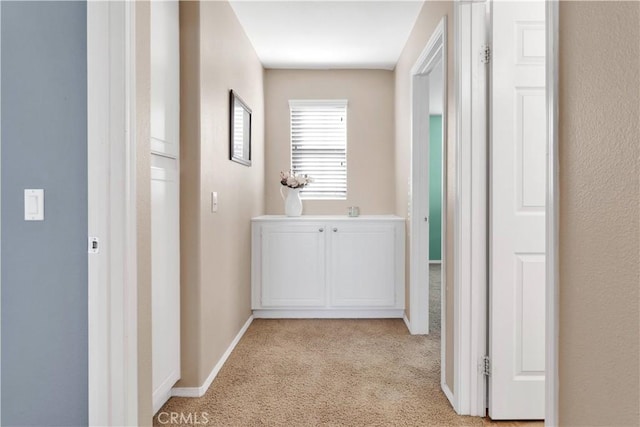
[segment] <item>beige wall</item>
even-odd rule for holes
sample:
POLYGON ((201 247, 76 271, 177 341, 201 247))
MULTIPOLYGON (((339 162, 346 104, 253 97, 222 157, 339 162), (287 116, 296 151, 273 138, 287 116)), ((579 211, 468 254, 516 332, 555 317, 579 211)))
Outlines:
MULTIPOLYGON (((446 266, 446 332, 445 347, 447 356, 446 365, 446 382, 450 389, 454 392, 453 355, 453 232, 455 199, 455 130, 456 110, 454 94, 453 65, 453 2, 429 1, 423 7, 395 69, 395 183, 396 201, 395 214, 408 217, 408 198, 411 161, 411 129, 410 114, 411 108, 410 77, 411 69, 415 63, 442 17, 447 15, 448 37, 447 55, 448 59, 447 94, 447 125, 442 127, 445 133, 447 162, 446 171, 447 186, 446 190, 447 228, 444 232, 447 250, 445 254, 446 266)), ((409 270, 409 233, 410 223, 407 221, 407 299, 406 304, 409 317, 409 290, 408 286, 409 270)))
POLYGON ((560 424, 564 426, 640 426, 639 403, 639 316, 638 312, 639 284, 639 182, 640 128, 640 2, 620 3, 562 2, 560 8, 560 141, 560 243, 559 254, 560 278, 560 424))
POLYGON ((181 383, 196 387, 200 378, 199 369, 200 354, 199 350, 200 324, 200 227, 200 128, 200 6, 198 2, 180 2, 180 95, 181 99, 180 112, 180 228, 181 246, 180 250, 181 284, 181 383))
POLYGON ((177 385, 184 387, 194 387, 202 385, 212 369, 251 314, 250 303, 250 218, 264 213, 264 107, 263 68, 229 4, 225 2, 180 2, 181 46, 181 290, 182 378, 177 385), (252 109, 252 166, 248 167, 229 161, 229 93, 231 89, 237 92, 252 109), (210 193, 218 191, 219 210, 216 214, 210 212, 210 193))
POLYGON ((137 237, 138 329, 138 426, 148 426, 152 424, 152 364, 151 295, 151 237, 150 218, 151 214, 150 193, 150 12, 149 1, 137 0, 136 11, 136 132, 137 147, 136 149, 137 237))
POLYGON ((393 72, 380 70, 267 70, 265 74, 266 154, 265 174, 266 210, 267 214, 284 214, 284 205, 280 194, 279 171, 290 169, 290 125, 288 100, 293 99, 348 99, 347 161, 348 185, 347 200, 307 200, 303 202, 305 214, 346 214, 348 206, 359 206, 362 214, 394 214, 394 150, 393 146, 394 130, 394 87, 393 72))

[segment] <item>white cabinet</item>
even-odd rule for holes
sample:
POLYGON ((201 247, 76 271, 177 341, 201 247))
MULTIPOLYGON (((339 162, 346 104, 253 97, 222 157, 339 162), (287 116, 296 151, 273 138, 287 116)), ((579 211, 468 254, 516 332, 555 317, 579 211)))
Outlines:
POLYGON ((152 157, 151 180, 151 238, 152 284, 151 288, 152 314, 152 378, 154 411, 158 410, 170 396, 171 389, 180 377, 180 286, 179 245, 179 184, 178 171, 169 166, 176 160, 152 157))
POLYGON ((404 218, 382 215, 354 218, 331 216, 306 216, 295 218, 280 216, 265 216, 254 218, 252 222, 252 306, 255 317, 315 317, 404 317, 404 218))

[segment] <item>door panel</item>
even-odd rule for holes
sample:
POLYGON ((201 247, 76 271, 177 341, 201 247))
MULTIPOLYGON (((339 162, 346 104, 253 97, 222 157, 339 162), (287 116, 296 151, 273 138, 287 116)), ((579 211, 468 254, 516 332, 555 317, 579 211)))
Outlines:
POLYGON ((151 117, 150 124, 152 152, 175 157, 179 155, 179 114, 180 110, 179 93, 179 5, 177 0, 165 0, 161 1, 152 1, 150 5, 151 21, 151 41, 150 52, 151 56, 150 81, 151 86, 150 99, 151 117))
POLYGON ((545 368, 545 256, 546 142, 545 69, 545 2, 505 2, 493 1, 492 5, 493 35, 492 60, 492 111, 491 182, 490 341, 491 373, 489 383, 489 413, 492 419, 540 419, 544 418, 545 368))
POLYGON ((261 252, 263 269, 261 307, 324 307, 326 302, 325 293, 325 226, 321 224, 264 226, 262 232, 262 245, 261 252))
POLYGON ((395 306, 395 272, 394 268, 395 260, 395 228, 391 226, 373 226, 349 224, 340 224, 331 227, 330 238, 329 282, 331 306, 344 307, 368 306, 391 307, 395 306))

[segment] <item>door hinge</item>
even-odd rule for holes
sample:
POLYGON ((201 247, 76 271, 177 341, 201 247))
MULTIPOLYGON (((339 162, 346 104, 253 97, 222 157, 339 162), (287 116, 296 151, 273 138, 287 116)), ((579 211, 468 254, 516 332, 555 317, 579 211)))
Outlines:
POLYGON ((490 376, 491 372, 491 365, 489 356, 483 356, 481 363, 480 370, 481 368, 481 374, 485 376, 490 376))
POLYGON ((481 63, 486 64, 490 62, 491 58, 491 49, 489 45, 482 45, 481 48, 480 59, 481 63))

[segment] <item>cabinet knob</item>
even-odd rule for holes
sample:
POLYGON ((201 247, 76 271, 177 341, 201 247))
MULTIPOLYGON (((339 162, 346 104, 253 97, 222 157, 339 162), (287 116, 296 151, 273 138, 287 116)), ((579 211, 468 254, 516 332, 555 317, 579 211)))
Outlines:
POLYGON ((333 228, 333 232, 337 232, 339 230, 337 228, 333 228))
POLYGON ((317 231, 322 232, 324 231, 324 228, 318 228, 320 229, 317 231))

